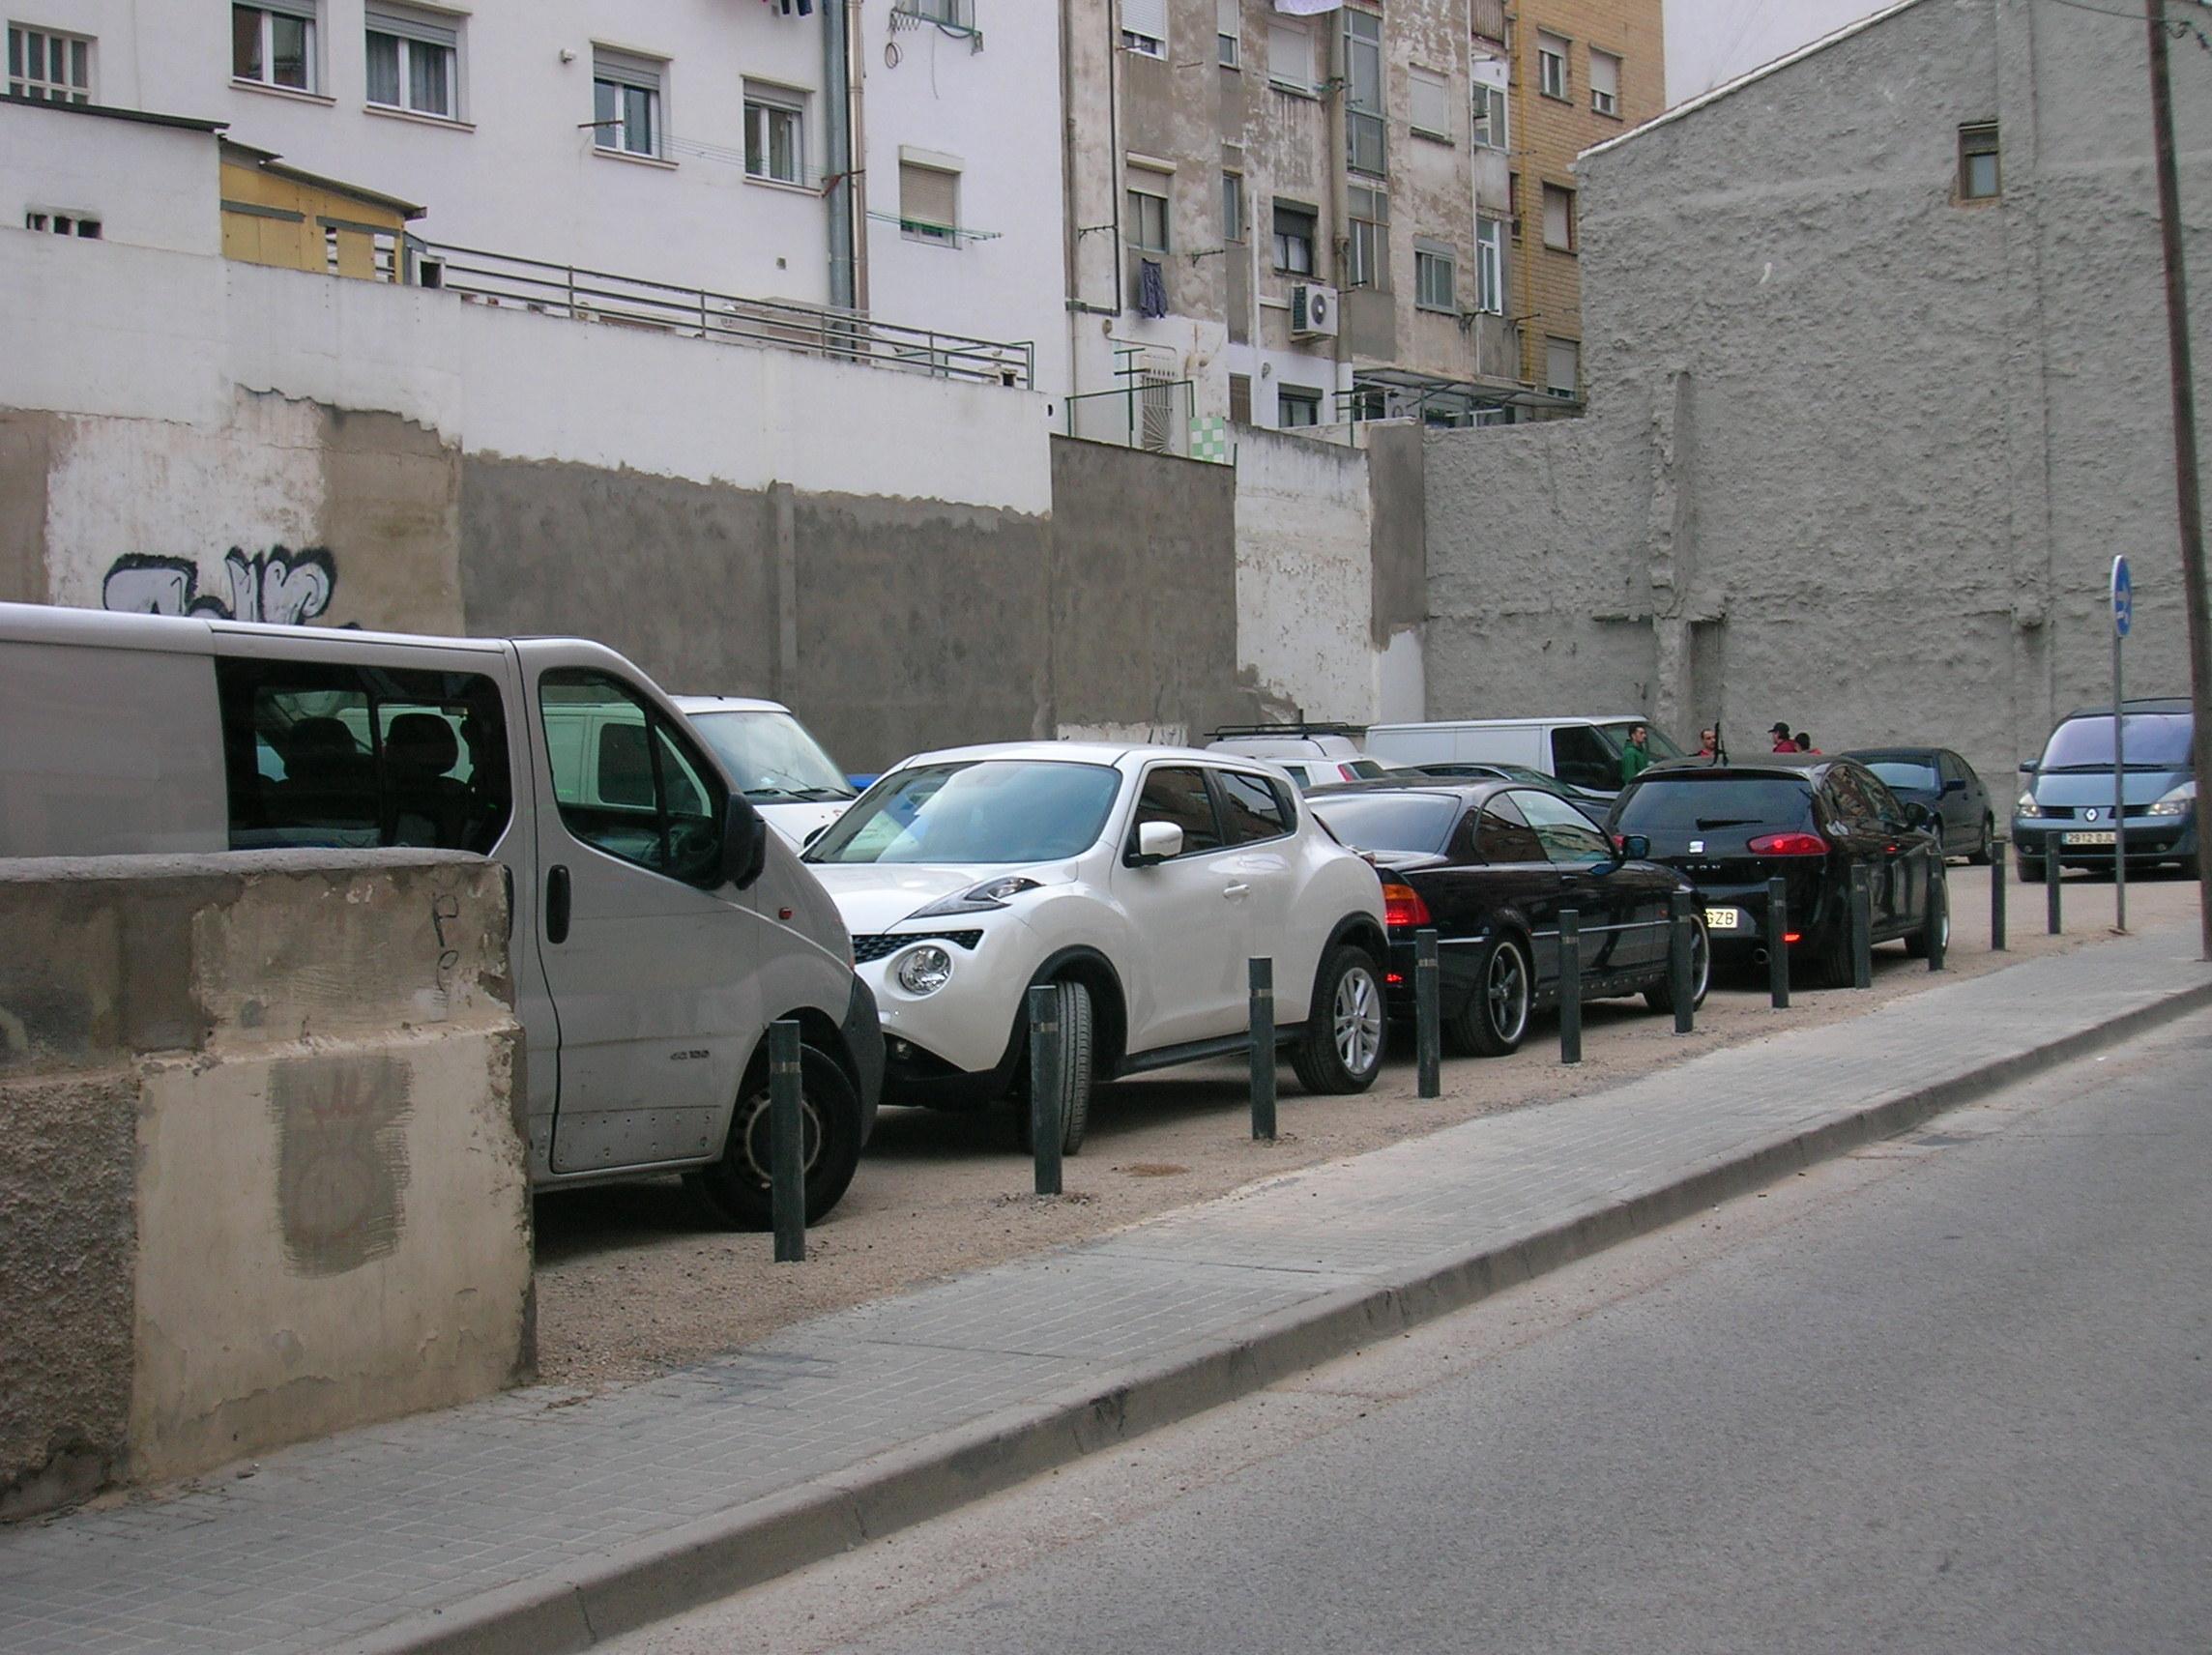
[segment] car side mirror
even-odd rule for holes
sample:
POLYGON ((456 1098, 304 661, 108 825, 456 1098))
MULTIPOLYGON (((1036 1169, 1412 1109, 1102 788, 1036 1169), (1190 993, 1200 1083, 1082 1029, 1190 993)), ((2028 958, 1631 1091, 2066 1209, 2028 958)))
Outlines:
POLYGON ((2020 772, 2023 774, 2034 774, 2038 769, 2038 760, 2024 760, 2020 763, 2019 768, 2020 772))
POLYGON ((725 881, 742 891, 758 882, 765 865, 769 828, 765 820, 751 803, 741 796, 732 796, 725 810, 722 840, 722 869, 725 881))
POLYGON ((1904 805, 1902 820, 1906 828, 1919 829, 1926 828, 1935 818, 1934 813, 1923 803, 1914 800, 1904 805))
POLYGON ((1628 834, 1619 840, 1620 855, 1625 859, 1644 859, 1649 856, 1650 844, 1648 836, 1641 834, 1628 834))
POLYGON ((1137 832, 1137 851, 1131 861, 1135 866, 1150 866, 1179 856, 1182 852, 1184 835, 1179 826, 1172 823, 1154 821, 1140 823, 1137 832))
POLYGON ((828 830, 829 824, 824 824, 808 830, 801 842, 803 847, 809 847, 828 830))
POLYGON ((1942 789, 1943 794, 1963 793, 1965 791, 1965 782, 1964 777, 1953 777, 1945 780, 1942 789))

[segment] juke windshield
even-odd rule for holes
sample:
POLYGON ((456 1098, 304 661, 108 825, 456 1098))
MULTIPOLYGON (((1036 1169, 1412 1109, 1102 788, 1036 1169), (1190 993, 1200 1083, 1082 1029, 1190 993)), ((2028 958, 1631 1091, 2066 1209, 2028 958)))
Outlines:
POLYGON ((1096 844, 1121 785, 1121 772, 1112 767, 1053 761, 986 760, 915 767, 881 779, 805 853, 804 860, 820 863, 1019 864, 1076 857, 1096 844))

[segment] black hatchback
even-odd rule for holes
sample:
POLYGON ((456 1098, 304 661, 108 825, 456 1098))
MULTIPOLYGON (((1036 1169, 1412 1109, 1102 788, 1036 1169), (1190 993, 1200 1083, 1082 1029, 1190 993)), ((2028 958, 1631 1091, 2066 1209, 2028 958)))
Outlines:
MULTIPOLYGON (((1587 815, 1549 789, 1492 782, 1424 786, 1357 785, 1310 793, 1306 802, 1341 842, 1369 854, 1382 876, 1389 946, 1386 994, 1394 1016, 1412 1016, 1415 936, 1424 927, 1439 932, 1442 1033, 1457 1052, 1493 1056, 1511 1053, 1526 1035, 1532 1011, 1558 1004, 1560 993, 1560 914, 1578 912, 1585 1000, 1643 993, 1655 1009, 1673 1010, 1669 968, 1669 899, 1693 888, 1688 881, 1650 861, 1623 857, 1587 815)), ((1692 922, 1691 969, 1695 999, 1702 1002, 1710 971, 1703 924, 1692 922)))
POLYGON ((1880 779, 1853 759, 1810 755, 1723 766, 1660 766, 1647 770, 1618 796, 1607 819, 1610 832, 1644 838, 1651 858, 1678 870, 1697 885, 1715 957, 1721 961, 1763 959, 1776 942, 1767 923, 1768 880, 1785 880, 1788 932, 1779 941, 1831 985, 1850 982, 1849 886, 1853 868, 1869 871, 1871 941, 1902 940, 1914 956, 1925 956, 1932 923, 1948 935, 1947 890, 1939 828, 1926 805, 1901 803, 1880 779))

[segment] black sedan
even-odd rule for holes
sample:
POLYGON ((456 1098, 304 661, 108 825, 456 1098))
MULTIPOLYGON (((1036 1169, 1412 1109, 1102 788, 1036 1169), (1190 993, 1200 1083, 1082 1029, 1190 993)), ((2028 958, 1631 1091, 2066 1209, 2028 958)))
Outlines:
MULTIPOLYGON (((1439 934, 1442 1033, 1451 1050, 1488 1056, 1508 1054, 1521 1044, 1534 1010, 1558 1004, 1560 993, 1560 914, 1578 912, 1585 1000, 1643 993, 1654 1009, 1673 1010, 1669 977, 1669 905, 1672 894, 1692 890, 1688 881, 1652 862, 1622 857, 1584 813, 1550 790, 1495 782, 1441 783, 1326 790, 1307 796, 1311 808, 1342 842, 1369 853, 1382 873, 1389 935, 1388 998, 1394 1016, 1413 1015, 1415 934, 1432 926, 1439 934)), ((1709 971, 1704 927, 1693 917, 1689 958, 1695 998, 1703 1002, 1709 971)))
POLYGON ((1871 941, 1904 940, 1908 953, 1925 957, 1931 927, 1949 925, 1944 861, 1932 814, 1925 805, 1901 803, 1873 771, 1846 757, 1776 756, 1771 760, 1724 766, 1658 766, 1622 790, 1608 819, 1612 833, 1641 837, 1651 857, 1687 875, 1699 890, 1713 949, 1720 959, 1761 960, 1777 943, 1802 957, 1819 978, 1839 986, 1852 981, 1848 897, 1852 869, 1869 870, 1871 941), (1788 928, 1778 940, 1767 924, 1768 880, 1784 879, 1788 928))
POLYGON ((1971 864, 1988 865, 1992 859, 1995 819, 1986 788, 1969 764, 1955 751, 1935 747, 1883 747, 1853 750, 1844 755, 1864 765, 1888 786, 1901 803, 1919 803, 1938 814, 1945 855, 1965 857, 1971 864))

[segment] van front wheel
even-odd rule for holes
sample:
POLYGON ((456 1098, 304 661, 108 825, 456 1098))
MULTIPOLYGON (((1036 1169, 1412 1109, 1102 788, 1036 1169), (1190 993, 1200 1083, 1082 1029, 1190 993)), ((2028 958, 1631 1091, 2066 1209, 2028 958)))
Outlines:
MULTIPOLYGON (((861 1110, 852 1083, 832 1058, 811 1046, 802 1046, 800 1125, 806 1222, 818 1223, 834 1208, 855 1175, 860 1147, 861 1110)), ((771 1117, 766 1061, 749 1071, 732 1120, 722 1158, 690 1174, 688 1180, 731 1228, 754 1231, 770 1230, 773 1219, 770 1176, 771 1162, 771 1117)))

